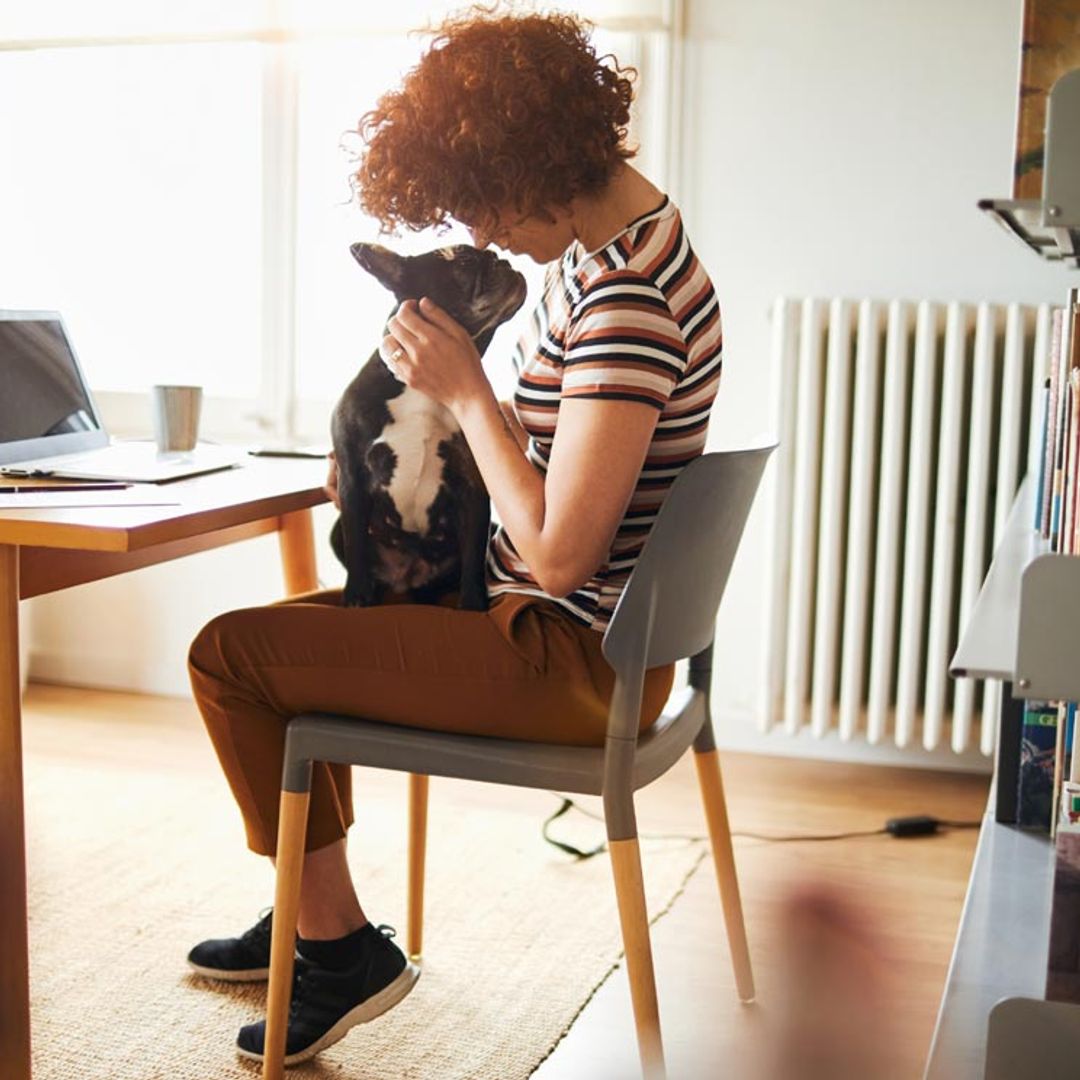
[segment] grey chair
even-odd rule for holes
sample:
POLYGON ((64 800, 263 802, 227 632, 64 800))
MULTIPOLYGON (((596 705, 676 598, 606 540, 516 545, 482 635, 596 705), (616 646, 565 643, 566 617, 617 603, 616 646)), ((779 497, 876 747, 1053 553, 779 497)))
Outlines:
POLYGON ((646 1077, 663 1077, 664 1064, 633 798, 634 791, 661 776, 693 745, 739 997, 752 1001, 754 988, 709 702, 716 613, 771 446, 761 448, 704 454, 684 468, 671 488, 602 640, 603 654, 616 673, 605 746, 584 748, 438 732, 333 715, 301 715, 288 725, 282 786, 266 1038, 263 1077, 278 1079, 282 1071, 313 761, 360 764, 410 773, 410 833, 407 952, 418 960, 421 946, 428 776, 433 775, 602 795, 641 1060, 646 1077), (689 657, 689 686, 671 695, 660 718, 642 734, 638 732, 644 670, 689 657))

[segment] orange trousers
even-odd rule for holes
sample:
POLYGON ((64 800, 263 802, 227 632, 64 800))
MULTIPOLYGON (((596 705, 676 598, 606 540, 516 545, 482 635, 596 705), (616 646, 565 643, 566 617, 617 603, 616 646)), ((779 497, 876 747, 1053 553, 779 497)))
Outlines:
MULTIPOLYGON (((447 593, 435 604, 418 604, 393 594, 372 607, 342 607, 340 589, 307 594, 270 605, 233 611, 215 618, 200 631, 190 649, 189 671, 195 699, 243 819, 250 850, 263 855, 275 854, 285 733, 290 718, 304 712, 327 712, 428 729, 572 745, 603 745, 615 674, 601 652, 602 634, 579 623, 549 599, 511 593, 494 597, 487 613, 458 610, 456 592, 447 593)), ((343 838, 353 819, 350 766, 315 763, 305 850, 315 850, 343 838)), ((641 714, 642 729, 657 719, 673 685, 674 663, 646 671, 641 714)))

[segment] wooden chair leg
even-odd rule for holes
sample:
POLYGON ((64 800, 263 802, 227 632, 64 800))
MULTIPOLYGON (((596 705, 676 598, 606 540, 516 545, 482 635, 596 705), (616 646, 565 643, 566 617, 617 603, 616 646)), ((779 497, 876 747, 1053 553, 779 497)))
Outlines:
POLYGON ((638 842, 636 838, 608 841, 612 864, 643 1074, 649 1080, 663 1080, 665 1073, 656 988, 638 842))
POLYGON ((281 1080, 283 1074, 288 1012, 292 988, 295 946, 310 792, 293 792, 282 790, 281 795, 276 864, 275 899, 272 922, 270 974, 264 1047, 263 1080, 281 1080))
POLYGON ((695 763, 710 835, 712 851, 739 997, 744 1002, 751 1002, 755 996, 754 983, 735 865, 730 828, 722 783, 718 752, 714 749, 694 754, 695 763))
POLYGON ((429 776, 421 774, 409 774, 409 838, 407 950, 411 961, 419 962, 422 952, 423 913, 429 776))

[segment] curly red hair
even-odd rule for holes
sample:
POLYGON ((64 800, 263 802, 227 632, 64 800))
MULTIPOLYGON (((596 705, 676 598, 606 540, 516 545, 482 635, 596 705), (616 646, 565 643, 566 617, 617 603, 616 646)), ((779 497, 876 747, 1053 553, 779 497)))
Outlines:
POLYGON ((498 208, 513 207, 524 217, 543 215, 550 208, 567 206, 575 196, 594 192, 605 186, 618 165, 636 152, 626 144, 635 70, 619 66, 612 56, 598 57, 589 39, 590 23, 569 14, 500 14, 491 9, 473 8, 442 23, 430 47, 397 89, 382 95, 375 108, 361 119, 359 130, 364 146, 353 182, 361 207, 390 231, 400 225, 416 230, 455 219, 488 234, 496 228, 498 208))

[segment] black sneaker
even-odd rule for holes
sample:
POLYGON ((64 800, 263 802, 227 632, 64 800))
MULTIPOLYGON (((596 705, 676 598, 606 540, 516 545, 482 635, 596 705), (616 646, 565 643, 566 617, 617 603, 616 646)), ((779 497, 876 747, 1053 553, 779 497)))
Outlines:
MULTIPOLYGON (((393 1007, 410 992, 420 975, 420 969, 408 961, 403 953, 390 939, 396 932, 389 926, 374 927, 369 923, 363 928, 369 932, 367 953, 357 965, 344 971, 336 971, 306 963, 296 968, 288 1021, 284 1065, 291 1066, 305 1061, 342 1038, 355 1025, 370 1021, 393 1007)), ((265 1039, 265 1019, 241 1028, 236 1041, 239 1055, 262 1062, 265 1039)))
POLYGON ((187 957, 188 964, 198 974, 214 979, 235 982, 267 980, 269 976, 271 933, 273 907, 262 910, 258 923, 237 938, 207 940, 193 947, 187 957))

